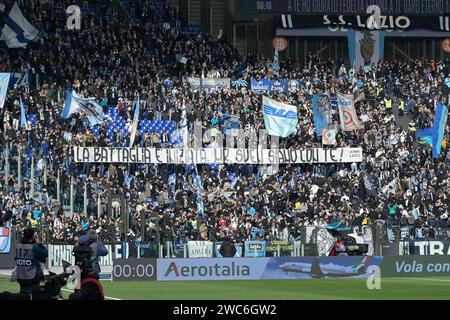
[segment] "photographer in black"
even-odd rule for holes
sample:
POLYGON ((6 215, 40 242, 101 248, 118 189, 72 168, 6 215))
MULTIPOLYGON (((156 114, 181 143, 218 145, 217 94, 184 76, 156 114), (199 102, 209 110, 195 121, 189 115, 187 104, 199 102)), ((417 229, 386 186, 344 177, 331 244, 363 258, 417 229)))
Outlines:
POLYGON ((85 247, 89 246, 92 250, 92 266, 93 270, 100 274, 101 270, 99 262, 99 257, 108 255, 108 251, 104 244, 99 240, 95 230, 89 229, 86 234, 82 235, 76 243, 75 246, 80 246, 85 247))
POLYGON ((92 261, 94 255, 95 255, 89 243, 85 243, 83 246, 79 244, 75 246, 72 253, 75 258, 75 263, 80 269, 80 289, 76 289, 74 293, 69 296, 69 300, 104 300, 103 288, 99 280, 99 273, 94 270, 94 265, 92 261))
POLYGON ((41 263, 45 263, 48 253, 45 247, 38 242, 34 229, 25 229, 23 232, 23 237, 16 247, 16 278, 20 286, 20 294, 34 294, 40 292, 40 281, 44 279, 41 263))
POLYGON ((237 251, 237 250, 234 244, 229 236, 228 236, 224 238, 224 239, 219 250, 219 251, 223 258, 230 257, 234 257, 237 251))

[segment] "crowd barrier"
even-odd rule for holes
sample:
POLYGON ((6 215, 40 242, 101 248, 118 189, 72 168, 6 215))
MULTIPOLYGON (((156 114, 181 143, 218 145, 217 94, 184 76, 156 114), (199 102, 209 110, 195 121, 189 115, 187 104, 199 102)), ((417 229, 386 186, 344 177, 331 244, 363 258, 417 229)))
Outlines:
MULTIPOLYGON (((204 258, 213 259, 222 257, 220 250, 222 242, 218 241, 190 241, 186 242, 172 241, 164 241, 159 245, 156 241, 140 242, 130 242, 106 243, 109 252, 108 256, 100 258, 100 264, 106 273, 113 271, 113 259, 154 258, 166 259, 179 258, 204 258)), ((237 244, 235 258, 241 259, 258 257, 263 258, 290 258, 303 257, 326 256, 334 242, 334 238, 323 237, 329 233, 320 232, 323 228, 312 227, 305 228, 302 240, 295 241, 277 240, 269 241, 253 240, 237 244)), ((394 241, 390 243, 377 236, 376 232, 370 233, 366 227, 364 232, 359 233, 361 241, 373 247, 367 252, 367 256, 450 256, 450 240, 446 239, 394 241)), ((16 239, 13 228, 4 227, 0 231, 0 268, 13 268, 14 264, 16 239)), ((64 243, 45 244, 49 252, 49 256, 47 260, 47 267, 54 272, 62 272, 62 259, 74 263, 72 253, 73 245, 64 243)))
POLYGON ((369 278, 376 270, 381 277, 413 277, 450 276, 450 262, 447 256, 347 256, 324 257, 290 257, 268 258, 227 258, 219 259, 201 258, 179 259, 115 259, 111 276, 113 281, 141 280, 146 281, 185 281, 208 280, 246 280, 291 279, 336 278, 369 278))
MULTIPOLYGON (((220 247, 222 242, 198 241, 192 241, 187 243, 178 244, 170 243, 171 250, 167 250, 164 245, 159 246, 154 242, 145 242, 106 244, 109 254, 105 257, 100 257, 100 264, 104 272, 108 273, 112 271, 115 260, 121 260, 158 259, 162 261, 171 261, 171 259, 192 259, 197 262, 203 259, 210 261, 221 261, 220 247)), ((233 258, 237 261, 245 261, 256 258, 267 259, 293 259, 302 258, 306 259, 321 258, 332 258, 325 255, 318 255, 316 250, 311 250, 308 244, 304 244, 299 241, 275 241, 271 242, 257 241, 248 241, 243 244, 236 246, 236 253, 233 258)), ((431 256, 445 257, 449 261, 450 251, 450 240, 437 240, 435 241, 404 241, 383 245, 380 250, 383 257, 408 256, 414 257, 431 256)), ((74 258, 72 254, 73 245, 65 244, 50 244, 48 247, 49 255, 47 263, 49 270, 56 272, 62 272, 62 259, 74 263, 74 258)), ((382 256, 377 254, 367 256, 382 256)), ((349 256, 351 260, 356 256, 349 256)), ((341 258, 346 256, 338 256, 341 258)))

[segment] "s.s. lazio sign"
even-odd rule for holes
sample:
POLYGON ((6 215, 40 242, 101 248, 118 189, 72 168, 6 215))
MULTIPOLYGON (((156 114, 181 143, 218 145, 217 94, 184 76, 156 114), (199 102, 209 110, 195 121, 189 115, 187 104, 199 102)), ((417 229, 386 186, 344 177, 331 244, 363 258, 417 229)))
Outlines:
POLYGON ((297 115, 297 109, 295 106, 282 103, 264 96, 263 97, 263 112, 264 118, 265 128, 268 134, 271 135, 283 137, 286 137, 296 132, 296 127, 298 122, 297 115))

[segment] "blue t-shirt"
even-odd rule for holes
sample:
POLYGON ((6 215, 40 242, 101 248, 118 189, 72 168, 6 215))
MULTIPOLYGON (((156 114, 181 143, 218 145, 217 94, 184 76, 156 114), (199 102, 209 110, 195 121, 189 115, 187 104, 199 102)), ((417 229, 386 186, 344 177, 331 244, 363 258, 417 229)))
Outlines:
POLYGON ((35 220, 39 220, 40 218, 41 212, 43 211, 39 210, 34 210, 32 211, 33 215, 33 219, 35 220))

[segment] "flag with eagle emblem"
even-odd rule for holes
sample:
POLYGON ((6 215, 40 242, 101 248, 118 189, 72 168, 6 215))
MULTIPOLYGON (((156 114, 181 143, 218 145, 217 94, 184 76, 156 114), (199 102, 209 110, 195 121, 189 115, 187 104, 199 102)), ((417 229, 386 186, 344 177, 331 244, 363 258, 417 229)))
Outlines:
POLYGON ((336 144, 336 131, 335 129, 331 129, 325 128, 322 132, 322 144, 325 145, 332 145, 336 144))
POLYGON ((361 129, 362 126, 357 116, 352 95, 338 94, 337 96, 338 100, 338 104, 339 112, 341 127, 342 131, 351 131, 357 129, 361 129))

